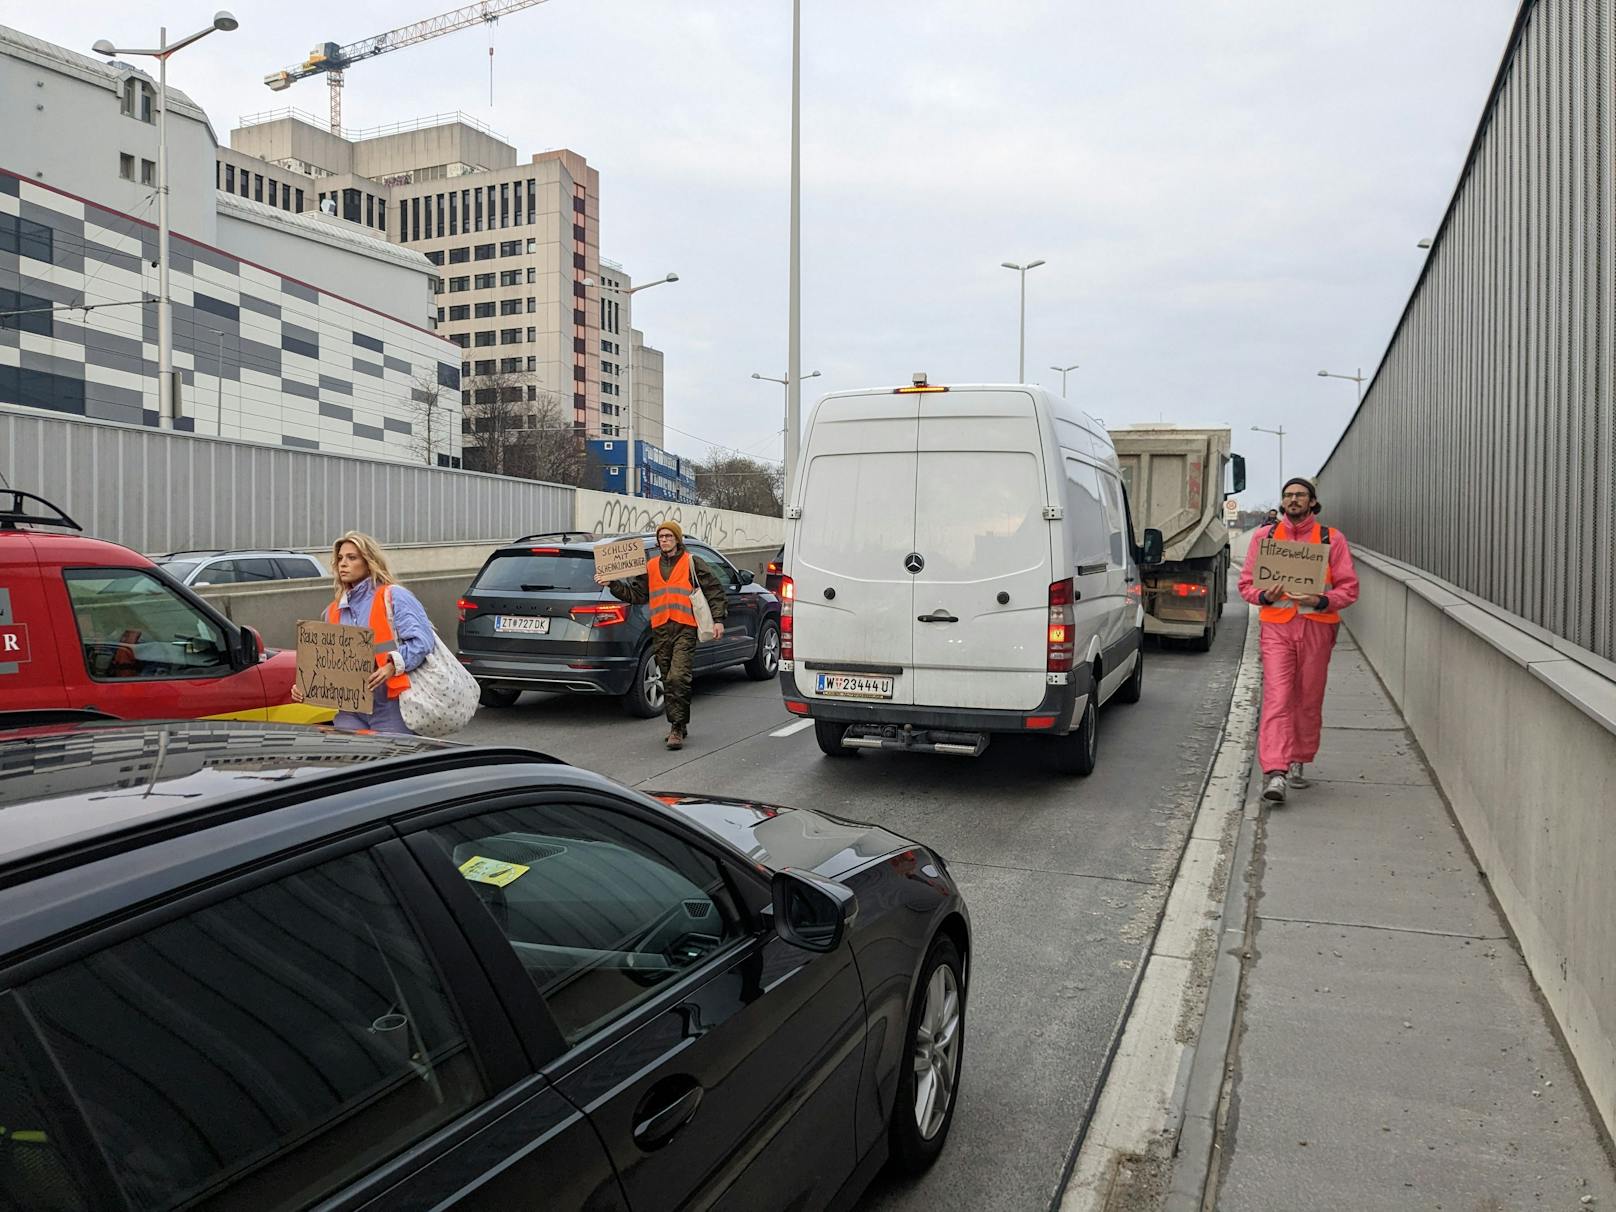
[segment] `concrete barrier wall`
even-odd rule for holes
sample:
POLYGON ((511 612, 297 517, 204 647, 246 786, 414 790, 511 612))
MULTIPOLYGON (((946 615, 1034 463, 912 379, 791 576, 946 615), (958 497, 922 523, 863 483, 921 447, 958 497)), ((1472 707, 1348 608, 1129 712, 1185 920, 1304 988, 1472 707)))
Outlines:
POLYGON ((1607 1130, 1616 1136, 1616 667, 1396 561, 1355 549, 1363 596, 1343 619, 1399 706, 1426 755, 1521 945, 1525 959, 1566 1038, 1607 1130))

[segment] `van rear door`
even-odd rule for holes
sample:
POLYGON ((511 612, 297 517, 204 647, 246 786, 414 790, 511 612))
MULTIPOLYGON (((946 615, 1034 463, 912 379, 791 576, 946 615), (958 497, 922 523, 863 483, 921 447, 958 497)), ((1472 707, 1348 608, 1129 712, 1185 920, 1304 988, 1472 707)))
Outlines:
POLYGON ((916 394, 874 394, 826 398, 815 413, 797 496, 802 513, 794 528, 787 569, 794 582, 795 686, 803 697, 856 698, 910 705, 915 702, 910 671, 914 656, 914 580, 904 562, 913 551, 919 398, 916 394), (827 694, 820 691, 821 675, 858 674, 857 680, 827 683, 827 694))
POLYGON ((915 506, 915 549, 926 562, 914 579, 914 702, 923 705, 1031 711, 1043 700, 1047 683, 1046 646, 1053 526, 1042 514, 1048 496, 1041 429, 1033 398, 1025 392, 960 390, 921 394, 915 506))

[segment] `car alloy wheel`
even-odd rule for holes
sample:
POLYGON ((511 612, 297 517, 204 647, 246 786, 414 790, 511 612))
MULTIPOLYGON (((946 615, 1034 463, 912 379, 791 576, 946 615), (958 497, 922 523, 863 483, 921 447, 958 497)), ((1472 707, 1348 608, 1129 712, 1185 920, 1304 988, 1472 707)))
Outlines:
POLYGON ((764 622, 755 654, 745 663, 745 672, 750 679, 758 681, 766 681, 776 676, 779 668, 780 652, 780 635, 777 624, 771 619, 764 622))
POLYGON ((647 705, 659 713, 663 710, 665 702, 664 682, 660 666, 653 656, 647 663, 643 677, 643 697, 647 705))
POLYGON ((962 1019, 962 1003, 953 967, 940 963, 933 972, 927 987, 914 1042, 912 1061, 914 1072, 914 1112, 916 1126, 922 1139, 931 1140, 943 1126, 953 1099, 959 1069, 958 1060, 962 1019))

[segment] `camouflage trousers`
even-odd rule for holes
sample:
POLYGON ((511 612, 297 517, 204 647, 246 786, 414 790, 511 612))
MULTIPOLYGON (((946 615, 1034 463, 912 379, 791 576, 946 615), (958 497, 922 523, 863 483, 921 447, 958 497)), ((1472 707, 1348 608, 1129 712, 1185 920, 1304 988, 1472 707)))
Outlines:
POLYGON ((654 654, 663 678, 666 717, 670 724, 682 732, 689 722, 694 659, 698 643, 697 628, 671 622, 653 630, 654 654))

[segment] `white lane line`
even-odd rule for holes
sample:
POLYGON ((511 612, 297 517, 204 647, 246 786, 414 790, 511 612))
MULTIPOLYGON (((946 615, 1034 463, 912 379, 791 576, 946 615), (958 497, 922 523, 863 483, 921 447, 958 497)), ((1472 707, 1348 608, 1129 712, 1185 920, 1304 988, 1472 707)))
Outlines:
POLYGON ((769 735, 777 738, 786 737, 802 731, 812 726, 814 722, 811 718, 797 721, 783 728, 773 731, 769 735))

